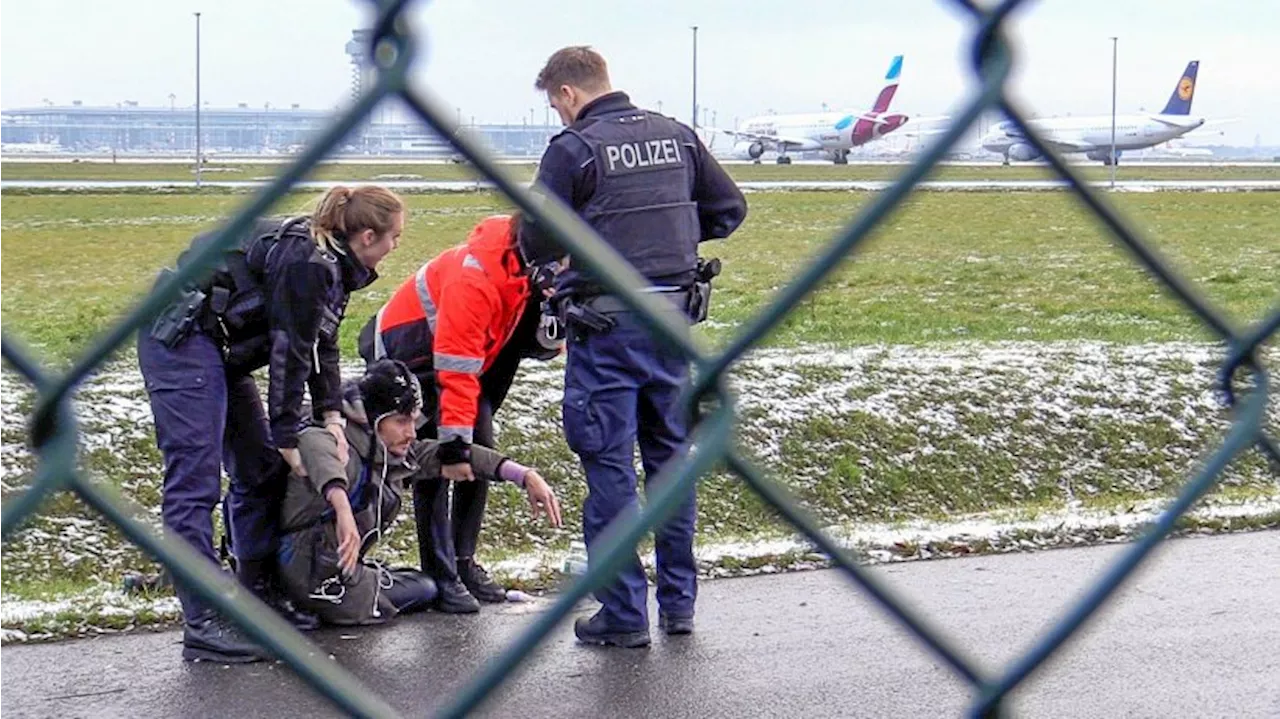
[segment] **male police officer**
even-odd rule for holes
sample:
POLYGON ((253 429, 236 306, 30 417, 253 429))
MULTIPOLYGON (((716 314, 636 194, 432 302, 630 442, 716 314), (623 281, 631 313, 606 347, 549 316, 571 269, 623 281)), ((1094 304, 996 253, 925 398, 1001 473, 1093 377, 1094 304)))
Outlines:
MULTIPOLYGON (((705 313, 707 285, 697 255, 699 241, 728 237, 746 217, 746 203, 740 191, 688 127, 666 117, 635 107, 625 93, 612 91, 604 59, 590 47, 568 47, 553 53, 535 82, 568 128, 552 139, 541 161, 537 180, 576 210, 594 229, 683 314, 705 313)), ((647 328, 595 280, 572 264, 557 279, 557 301, 566 306, 572 340, 568 347, 563 418, 566 441, 583 463, 589 491, 584 508, 584 533, 590 561, 599 547, 602 533, 618 516, 635 512, 638 506, 633 455, 638 438, 647 483, 685 443, 689 428, 677 400, 689 374, 686 360, 652 338, 647 328)), ((692 493, 670 521, 656 531, 658 625, 670 635, 692 632, 697 570, 692 549, 696 510, 692 493)), ((574 632, 584 643, 636 647, 650 644, 646 577, 634 555, 617 580, 595 594, 603 606, 594 617, 578 619, 574 632)), ((565 254, 533 226, 522 232, 521 244, 528 260, 538 264, 565 254)))

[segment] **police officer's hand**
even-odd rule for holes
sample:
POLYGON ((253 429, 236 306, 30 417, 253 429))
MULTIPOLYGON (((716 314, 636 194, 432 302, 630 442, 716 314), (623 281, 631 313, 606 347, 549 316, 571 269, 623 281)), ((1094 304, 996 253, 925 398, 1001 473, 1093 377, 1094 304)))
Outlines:
POLYGON ((467 462, 442 465, 441 470, 442 476, 446 479, 452 481, 475 481, 475 477, 471 465, 467 462))
POLYGON ((278 450, 295 475, 299 477, 306 477, 308 476, 299 451, 297 448, 282 448, 278 450))
POLYGON ((325 428, 330 434, 334 436, 337 442, 338 453, 338 457, 341 463, 345 465, 348 461, 349 455, 349 447, 343 426, 336 423, 328 423, 325 428))
POLYGON ((532 512, 532 516, 536 520, 540 513, 544 513, 552 527, 562 527, 561 510, 556 495, 547 482, 534 470, 528 470, 525 475, 525 488, 532 512))

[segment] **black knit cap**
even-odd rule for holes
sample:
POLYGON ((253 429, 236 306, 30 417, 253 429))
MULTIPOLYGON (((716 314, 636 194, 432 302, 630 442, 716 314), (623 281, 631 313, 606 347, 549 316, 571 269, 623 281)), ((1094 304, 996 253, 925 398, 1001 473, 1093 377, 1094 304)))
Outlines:
POLYGON ((419 381, 403 362, 391 359, 381 359, 375 361, 368 366, 366 373, 358 383, 366 415, 369 419, 372 426, 376 426, 381 419, 390 414, 411 414, 416 410, 421 410, 423 402, 419 381))

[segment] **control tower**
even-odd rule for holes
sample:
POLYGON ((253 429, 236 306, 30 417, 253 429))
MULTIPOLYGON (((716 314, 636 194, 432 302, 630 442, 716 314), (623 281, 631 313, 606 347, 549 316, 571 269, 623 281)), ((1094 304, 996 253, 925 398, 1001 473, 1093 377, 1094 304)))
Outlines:
POLYGON ((376 71, 370 55, 370 43, 372 35, 372 29, 358 29, 352 31, 352 38, 346 45, 345 49, 352 65, 352 100, 358 98, 362 92, 374 84, 376 71))

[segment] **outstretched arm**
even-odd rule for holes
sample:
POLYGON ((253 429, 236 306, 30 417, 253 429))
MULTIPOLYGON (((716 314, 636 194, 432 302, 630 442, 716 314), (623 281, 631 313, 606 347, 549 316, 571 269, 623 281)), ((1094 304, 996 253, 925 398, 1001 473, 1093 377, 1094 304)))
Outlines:
MULTIPOLYGON (((535 520, 540 514, 545 514, 550 524, 555 527, 562 526, 561 508, 553 489, 538 472, 505 457, 501 453, 481 445, 473 445, 471 449, 470 466, 477 480, 509 482, 523 489, 527 496, 535 520)), ((434 479, 442 476, 439 452, 440 442, 432 440, 422 440, 415 443, 414 456, 420 468, 417 476, 421 479, 434 479)))
POLYGON ((507 459, 500 465, 499 472, 503 479, 524 488, 528 499, 533 519, 537 519, 540 514, 545 514, 552 527, 562 527, 561 509, 557 498, 551 487, 538 472, 507 459))

